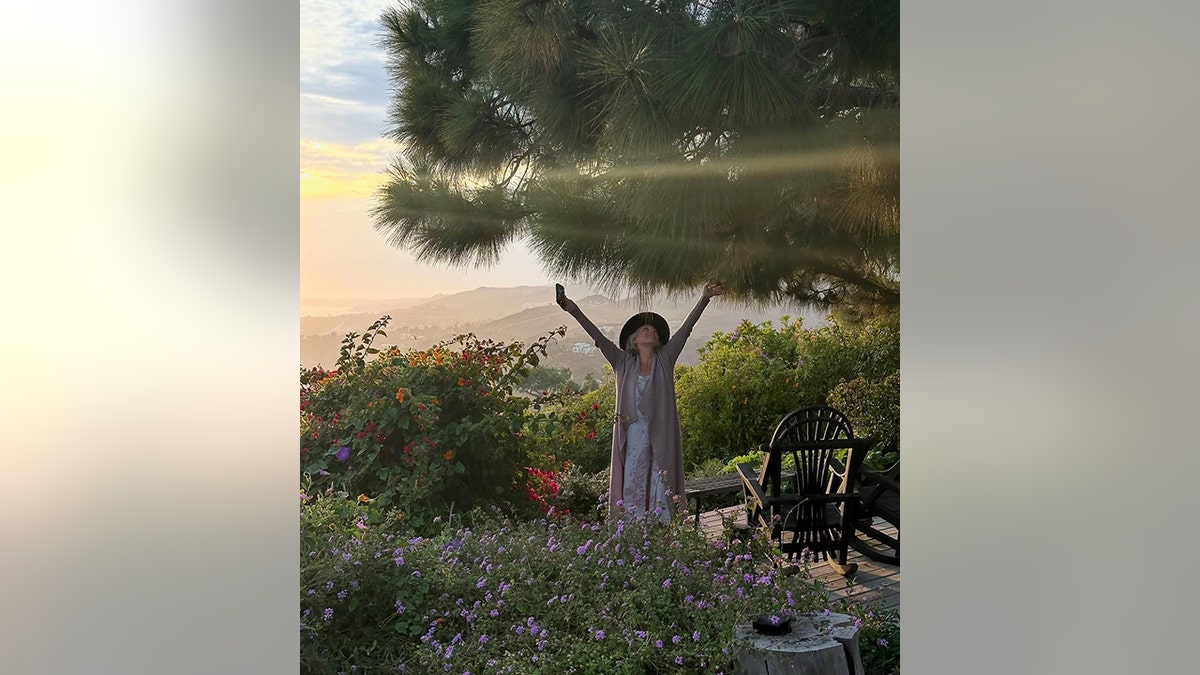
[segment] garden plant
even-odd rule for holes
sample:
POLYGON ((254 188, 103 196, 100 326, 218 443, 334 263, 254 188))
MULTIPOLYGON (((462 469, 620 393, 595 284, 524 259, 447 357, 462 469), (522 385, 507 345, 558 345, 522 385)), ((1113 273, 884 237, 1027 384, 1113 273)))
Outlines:
MULTIPOLYGON (((829 597, 806 575, 783 576, 771 564, 770 545, 755 536, 712 541, 678 517, 669 524, 631 522, 605 511, 613 399, 611 377, 590 393, 566 387, 544 392, 519 391, 559 330, 527 346, 463 335, 419 351, 377 346, 389 319, 384 316, 362 335, 348 334, 335 369, 304 369, 300 376, 301 660, 303 673, 453 672, 698 673, 732 672, 733 630, 753 614, 836 611, 857 617, 867 673, 899 672, 898 615, 829 597)), ((785 319, 781 328, 743 324, 733 335, 716 334, 702 350, 699 364, 680 373, 680 408, 685 420, 685 457, 692 449, 715 465, 734 458, 728 449, 751 438, 737 435, 754 414, 766 420, 776 408, 793 408, 802 397, 858 403, 859 428, 888 431, 894 412, 888 398, 898 393, 898 360, 889 356, 890 327, 837 325, 809 331, 785 319), (718 386, 719 363, 736 373, 741 392, 718 386), (688 432, 715 435, 709 447, 688 432)))
POLYGON ((860 641, 869 673, 893 672, 898 658, 898 626, 895 614, 844 603, 833 603, 804 575, 786 576, 762 563, 763 540, 714 543, 689 526, 610 519, 602 523, 567 518, 513 519, 488 510, 442 519, 440 531, 430 537, 417 536, 370 503, 328 495, 304 496, 301 613, 302 672, 521 673, 715 673, 732 672, 733 629, 748 617, 765 612, 786 616, 828 610, 851 614, 860 621, 860 641))

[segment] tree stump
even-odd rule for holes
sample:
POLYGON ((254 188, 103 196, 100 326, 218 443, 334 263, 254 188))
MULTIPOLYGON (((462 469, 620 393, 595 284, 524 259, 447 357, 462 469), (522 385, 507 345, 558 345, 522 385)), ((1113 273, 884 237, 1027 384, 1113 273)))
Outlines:
POLYGON ((737 647, 735 653, 739 666, 750 675, 864 675, 858 639, 859 629, 855 626, 853 617, 843 614, 802 615, 792 619, 790 632, 777 635, 760 634, 749 621, 738 627, 735 636, 737 647))

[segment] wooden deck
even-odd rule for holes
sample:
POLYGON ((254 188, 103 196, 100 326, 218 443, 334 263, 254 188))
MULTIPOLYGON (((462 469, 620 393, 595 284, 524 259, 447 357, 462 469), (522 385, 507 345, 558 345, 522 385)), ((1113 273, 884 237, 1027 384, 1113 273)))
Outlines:
MULTIPOLYGON (((812 577, 820 581, 829 595, 839 598, 851 598, 857 601, 867 603, 877 602, 882 608, 900 610, 900 566, 875 562, 851 549, 848 561, 858 563, 858 570, 850 580, 840 576, 826 563, 810 563, 809 572, 812 577)), ((699 514, 699 527, 713 540, 721 536, 724 518, 744 519, 744 506, 736 505, 699 514)), ((897 529, 881 519, 875 518, 875 527, 885 533, 895 535, 897 529)))

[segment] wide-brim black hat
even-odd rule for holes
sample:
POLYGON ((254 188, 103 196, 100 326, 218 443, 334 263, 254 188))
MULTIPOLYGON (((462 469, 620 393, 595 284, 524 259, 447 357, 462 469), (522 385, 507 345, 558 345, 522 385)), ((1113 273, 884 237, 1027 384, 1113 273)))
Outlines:
POLYGON ((665 319, 657 313, 647 311, 638 313, 629 318, 621 330, 619 343, 620 349, 626 349, 628 337, 644 325, 652 325, 658 333, 660 345, 665 345, 670 337, 669 327, 665 319))

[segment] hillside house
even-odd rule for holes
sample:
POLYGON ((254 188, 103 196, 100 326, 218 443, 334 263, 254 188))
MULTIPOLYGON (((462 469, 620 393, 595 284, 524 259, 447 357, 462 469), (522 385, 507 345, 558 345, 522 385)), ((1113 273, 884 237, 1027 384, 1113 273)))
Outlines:
POLYGON ((584 342, 575 342, 572 348, 573 353, 589 355, 596 351, 596 347, 592 344, 584 342))

